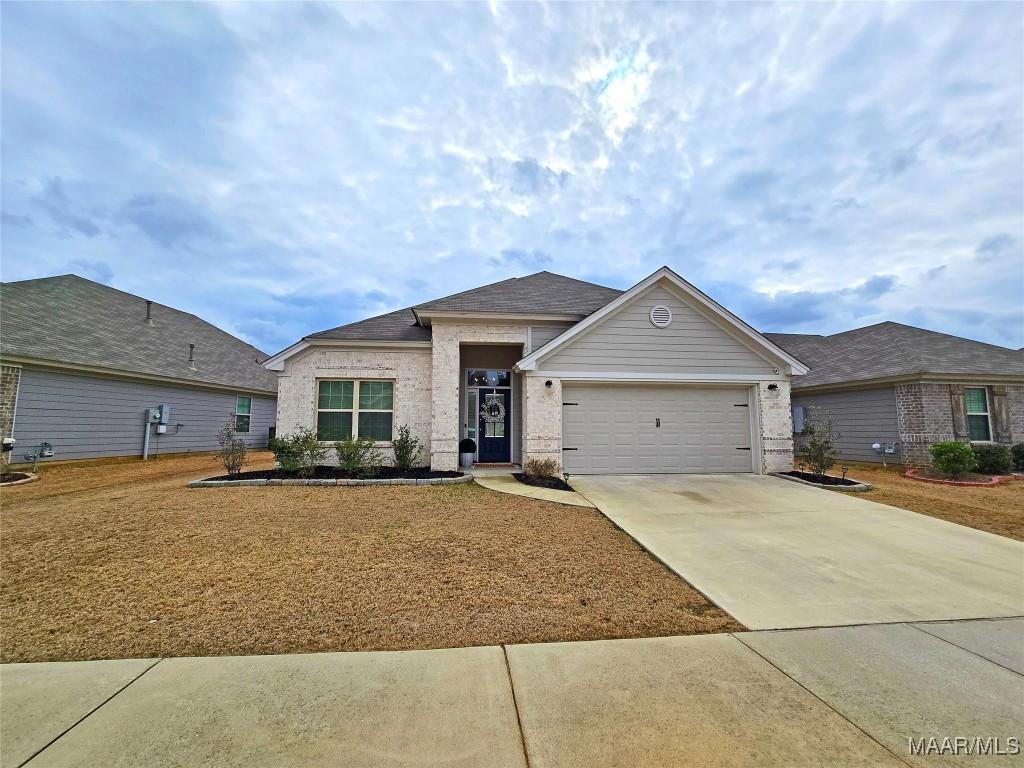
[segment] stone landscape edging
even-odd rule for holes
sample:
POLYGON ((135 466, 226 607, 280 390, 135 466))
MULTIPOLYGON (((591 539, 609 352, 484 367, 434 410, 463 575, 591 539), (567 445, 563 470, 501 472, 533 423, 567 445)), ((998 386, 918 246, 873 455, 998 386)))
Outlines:
POLYGON ((909 479, 927 483, 947 485, 962 487, 993 487, 1005 482, 1011 482, 1016 479, 1013 475, 1003 476, 992 476, 990 480, 986 482, 932 478, 924 477, 918 474, 921 470, 917 468, 913 468, 905 471, 903 476, 909 479))
POLYGON ((816 483, 781 473, 769 473, 773 476, 782 479, 828 490, 847 492, 866 492, 874 489, 871 484, 859 481, 851 481, 856 484, 844 486, 816 483))
POLYGON ((19 480, 0 484, 0 487, 12 487, 32 482, 39 479, 39 475, 31 472, 22 472, 28 476, 19 480))
POLYGON ((473 478, 472 474, 467 473, 457 477, 427 478, 352 479, 251 479, 229 480, 197 480, 191 481, 186 485, 191 488, 261 486, 319 486, 323 487, 346 486, 414 485, 436 485, 459 484, 471 482, 473 478))

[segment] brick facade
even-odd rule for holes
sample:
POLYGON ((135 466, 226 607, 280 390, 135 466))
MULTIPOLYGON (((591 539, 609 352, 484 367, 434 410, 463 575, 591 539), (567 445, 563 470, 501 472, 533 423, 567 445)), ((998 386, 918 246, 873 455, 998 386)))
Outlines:
POLYGON ((760 382, 757 387, 758 417, 762 450, 761 471, 765 473, 790 471, 793 467, 794 451, 790 382, 786 381, 777 382, 760 382), (777 384, 777 389, 771 390, 767 387, 777 384))
POLYGON ((901 444, 902 463, 913 466, 922 466, 930 463, 930 447, 933 443, 955 439, 951 396, 948 384, 911 383, 896 385, 897 413, 901 444))
POLYGON ((538 459, 554 459, 561 468, 562 460, 561 446, 562 424, 562 383, 560 379, 541 376, 525 376, 523 460, 538 459), (549 380, 553 382, 550 388, 544 384, 549 380))
POLYGON ((1011 441, 1013 444, 1024 443, 1024 385, 1011 385, 1006 387, 1009 416, 1009 424, 1011 436, 1011 441))
MULTIPOLYGON (((409 424, 414 435, 423 442, 425 448, 420 460, 424 464, 428 459, 427 452, 431 444, 431 352, 430 348, 396 351, 369 348, 364 350, 320 349, 315 347, 289 361, 279 376, 277 406, 277 434, 284 436, 302 428, 315 429, 317 378, 371 379, 378 378, 395 380, 394 401, 394 427, 409 424)), ((332 464, 336 459, 332 451, 327 458, 332 464)), ((385 457, 391 457, 390 449, 384 448, 385 457)))
POLYGON ((430 444, 432 470, 447 471, 458 469, 458 446, 460 431, 460 344, 512 344, 527 345, 528 325, 504 325, 445 323, 436 321, 432 324, 431 389, 431 405, 429 411, 432 421, 430 444))
MULTIPOLYGON (((0 369, 0 438, 13 437, 18 392, 21 378, 21 366, 2 365, 0 369)), ((5 458, 11 454, 4 454, 5 458)))

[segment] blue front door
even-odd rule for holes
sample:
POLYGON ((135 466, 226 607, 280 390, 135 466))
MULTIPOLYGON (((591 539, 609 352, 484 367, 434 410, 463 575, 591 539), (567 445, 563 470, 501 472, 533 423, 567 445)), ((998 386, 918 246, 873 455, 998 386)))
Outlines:
POLYGON ((479 392, 478 407, 478 460, 483 463, 511 462, 511 424, 510 391, 506 389, 492 389, 480 388, 479 392))

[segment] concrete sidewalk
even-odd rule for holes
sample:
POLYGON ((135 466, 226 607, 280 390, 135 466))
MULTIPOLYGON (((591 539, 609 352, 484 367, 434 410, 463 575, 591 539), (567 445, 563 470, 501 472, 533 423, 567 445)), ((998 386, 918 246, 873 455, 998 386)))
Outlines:
MULTIPOLYGON (((0 766, 56 766, 561 766, 848 766, 976 764, 961 757, 910 755, 907 739, 973 736, 1020 737, 1024 724, 1024 619, 891 625, 425 651, 21 664, 0 666, 0 766)), ((987 758, 997 765, 1023 765, 1024 757, 987 758)))

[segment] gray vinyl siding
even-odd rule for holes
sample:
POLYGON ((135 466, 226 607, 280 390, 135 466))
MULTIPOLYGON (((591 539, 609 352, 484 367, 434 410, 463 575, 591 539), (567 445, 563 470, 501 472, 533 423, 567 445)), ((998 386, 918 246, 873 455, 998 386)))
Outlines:
MULTIPOLYGON (((837 442, 840 458, 848 461, 881 462, 880 458, 870 446, 875 442, 886 443, 900 440, 895 387, 889 387, 804 395, 794 392, 791 401, 793 406, 816 407, 830 412, 836 429, 841 435, 837 442)), ((900 461, 900 446, 897 446, 897 453, 885 460, 896 462, 900 461)), ((797 446, 801 436, 796 435, 797 446)))
POLYGON ((530 326, 530 348, 524 351, 527 354, 541 347, 560 335, 573 325, 573 323, 566 323, 557 325, 530 326))
POLYGON ((719 325, 660 285, 640 295, 540 361, 540 370, 563 371, 761 375, 771 375, 775 366, 727 333, 719 325), (653 327, 648 314, 654 305, 667 305, 674 315, 671 324, 665 329, 653 327))
MULTIPOLYGON (((150 436, 150 455, 177 452, 217 450, 217 433, 235 409, 235 394, 231 392, 91 376, 24 367, 18 400, 15 429, 16 446, 13 460, 18 461, 35 445, 45 441, 53 445, 56 460, 92 458, 110 456, 142 456, 145 409, 165 403, 171 405, 171 418, 167 434, 150 436)), ((240 393, 252 397, 250 433, 240 435, 251 447, 266 447, 268 431, 276 419, 276 398, 240 393)))

